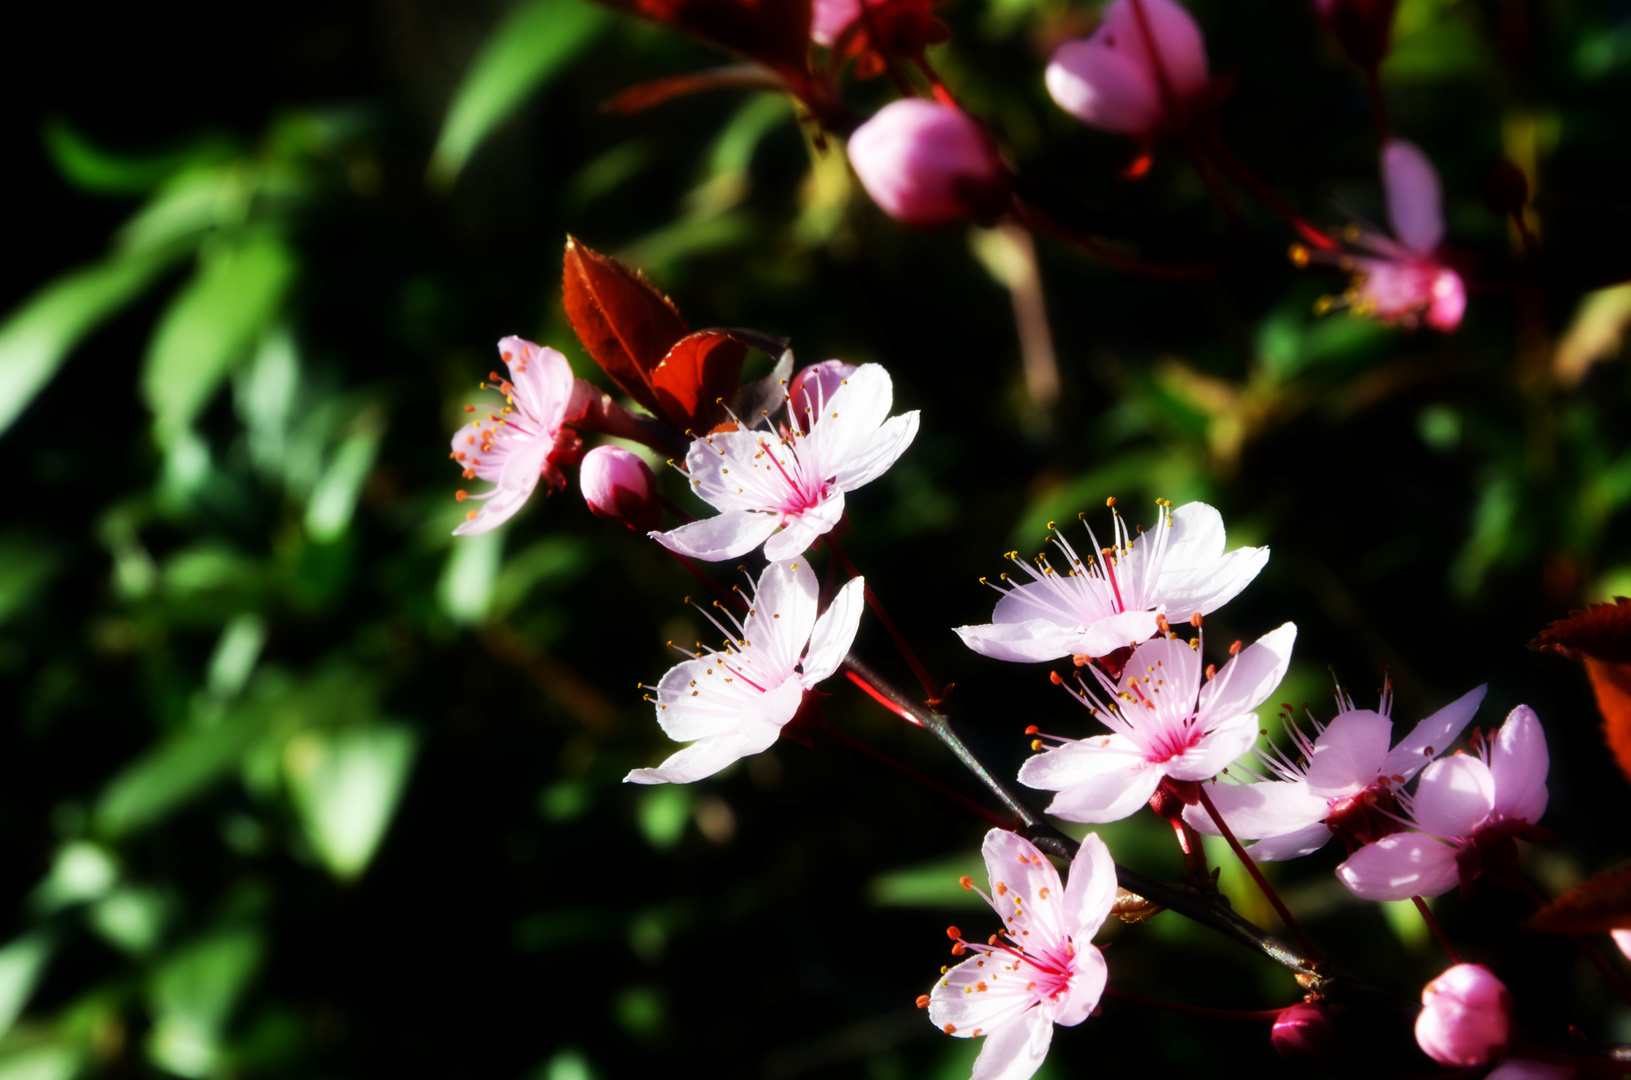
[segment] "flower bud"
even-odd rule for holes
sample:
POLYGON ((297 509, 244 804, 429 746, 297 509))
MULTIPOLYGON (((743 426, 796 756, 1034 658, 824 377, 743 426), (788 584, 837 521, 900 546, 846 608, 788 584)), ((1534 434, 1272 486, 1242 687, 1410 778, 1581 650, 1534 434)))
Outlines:
POLYGON ((1117 0, 1106 9, 1100 27, 1088 38, 1064 43, 1056 51, 1046 71, 1046 85, 1057 105, 1087 124, 1108 131, 1146 137, 1175 118, 1171 115, 1208 86, 1209 76, 1202 31, 1182 5, 1172 0, 1117 0))
POLYGON ((1271 1032, 1271 1042, 1278 1055, 1290 1061, 1315 1062, 1330 1060, 1340 1051, 1342 1040, 1330 1014, 1323 1006, 1311 1003, 1301 1003, 1284 1009, 1275 1020, 1271 1032))
POLYGON ((969 217, 990 218, 1000 211, 1007 190, 1006 175, 987 133, 973 118, 953 107, 922 99, 905 99, 890 103, 854 132, 847 145, 851 166, 872 198, 888 215, 910 225, 934 225, 969 217))
POLYGON ((1511 996, 1502 982, 1483 965, 1457 964, 1425 986, 1422 995, 1423 1009, 1418 1017, 1415 1030, 1418 1044, 1425 1053, 1443 1065, 1457 1067, 1483 1064, 1502 1053, 1507 1045, 1513 1008, 1511 996))
POLYGON ((1392 25, 1398 0, 1314 0, 1315 13, 1337 39, 1349 59, 1363 69, 1374 71, 1390 50, 1392 25))
POLYGON ((623 522, 636 531, 645 534, 661 525, 660 509, 655 499, 655 479, 651 471, 638 456, 620 447, 604 445, 590 450, 580 465, 580 483, 582 492, 589 509, 598 516, 623 522))
POLYGON ((811 415, 821 409, 849 376, 855 372, 857 366, 835 359, 804 367, 794 376, 789 387, 789 412, 802 430, 809 431, 811 424, 811 415))

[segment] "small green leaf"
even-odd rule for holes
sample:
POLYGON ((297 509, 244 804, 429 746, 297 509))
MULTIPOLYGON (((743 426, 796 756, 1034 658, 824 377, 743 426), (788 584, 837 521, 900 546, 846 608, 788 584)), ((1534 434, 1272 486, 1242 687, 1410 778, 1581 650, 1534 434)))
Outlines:
POLYGON ((180 149, 169 152, 139 156, 111 153, 93 144, 61 118, 54 118, 44 123, 43 136, 46 150, 52 161, 67 180, 80 190, 108 194, 137 194, 151 190, 184 169, 225 159, 233 153, 234 147, 230 139, 218 134, 202 135, 180 149))
POLYGON ((220 1033, 262 961, 265 949, 261 935, 252 929, 238 929, 217 932, 192 943, 168 957, 152 978, 148 994, 156 1019, 148 1040, 148 1054, 158 1066, 186 1077, 202 1077, 215 1072, 220 1053, 220 1033))
POLYGON ((358 877, 372 860, 399 803, 418 744, 416 731, 401 725, 374 725, 327 732, 305 732, 290 740, 284 755, 285 772, 294 802, 312 846, 329 870, 343 880, 358 877))
POLYGON ((443 573, 437 586, 437 597, 442 611, 460 625, 478 624, 487 618, 492 604, 504 542, 504 533, 501 529, 455 538, 443 573))
POLYGON ((9 531, 0 535, 0 624, 26 609, 40 590, 58 570, 61 553, 48 547, 41 538, 16 531, 9 531))
POLYGON ((204 253, 198 270, 172 301, 150 341, 141 381, 142 394, 155 414, 158 439, 166 446, 188 427, 220 385, 231 366, 245 354, 279 310, 296 270, 295 256, 280 235, 258 229, 204 253))
POLYGON ((52 939, 44 932, 36 931, 18 939, 0 949, 0 1036, 10 1030, 31 996, 43 973, 54 947, 52 939))
POLYGON ((531 0, 516 7, 491 36, 466 75, 447 114, 427 175, 433 187, 450 188, 475 150, 526 98, 560 73, 611 21, 603 8, 578 0, 531 0))
POLYGON ((99 828, 110 836, 122 836, 153 824, 237 769, 249 747, 268 730, 269 713, 263 708, 237 710, 210 727, 184 730, 125 769, 108 784, 96 806, 95 819, 99 828))
POLYGON ((73 272, 42 288, 0 323, 0 432, 4 432, 51 378, 72 349, 98 325, 136 298, 179 254, 172 250, 154 250, 138 255, 126 254, 73 272))
POLYGON ((373 466, 384 429, 383 416, 376 409, 365 411, 354 424, 352 432, 342 442, 316 483, 307 506, 306 527, 308 535, 319 544, 336 540, 350 525, 359 493, 373 466))

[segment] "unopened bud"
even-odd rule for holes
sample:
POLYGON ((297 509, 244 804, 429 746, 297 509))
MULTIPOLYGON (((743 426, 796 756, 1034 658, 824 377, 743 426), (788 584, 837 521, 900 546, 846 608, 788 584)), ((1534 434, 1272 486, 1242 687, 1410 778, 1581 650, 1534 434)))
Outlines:
POLYGON ((1205 91, 1210 79, 1201 29, 1183 5, 1173 0, 1116 0, 1105 9, 1098 29, 1088 38, 1067 42, 1054 53, 1045 75, 1046 86, 1057 105, 1090 126, 1108 131, 1143 137, 1178 121, 1188 101, 1205 91))
POLYGON ((1007 177, 989 135, 977 121, 955 107, 923 99, 903 99, 890 103, 855 131, 848 142, 848 155, 854 171, 875 202, 891 216, 907 224, 929 226, 969 218, 994 219, 1006 203, 1007 177))
POLYGON ((1300 1003, 1284 1009, 1275 1020, 1271 1033, 1271 1042, 1278 1055, 1288 1060, 1302 1062, 1317 1062, 1331 1060, 1340 1053, 1342 1040, 1329 1012, 1321 1005, 1310 1003, 1300 1003))
POLYGON ((1315 13, 1337 39, 1349 59, 1363 69, 1373 72, 1390 51, 1392 26, 1398 0, 1314 0, 1315 13))
POLYGON ((655 497, 655 477, 639 456, 619 447, 606 445, 591 449, 580 464, 580 486, 589 509, 598 516, 623 522, 636 531, 643 533, 657 529, 661 523, 660 509, 655 497))
POLYGON ((1423 1010, 1418 1016, 1415 1028, 1417 1042, 1423 1051, 1439 1063, 1453 1068, 1484 1064, 1503 1052, 1508 1042, 1513 1003, 1507 988, 1487 967, 1473 964, 1457 964, 1425 986, 1422 994, 1423 1010))

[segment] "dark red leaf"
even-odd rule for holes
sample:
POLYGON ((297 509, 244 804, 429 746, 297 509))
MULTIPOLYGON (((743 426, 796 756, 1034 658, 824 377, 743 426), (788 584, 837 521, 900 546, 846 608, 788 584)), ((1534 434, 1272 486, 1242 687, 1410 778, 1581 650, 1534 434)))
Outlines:
POLYGON ((1545 932, 1570 934, 1587 933, 1604 933, 1616 929, 1631 929, 1631 864, 1626 864, 1597 875, 1574 887, 1531 916, 1524 924, 1527 928, 1545 932))
POLYGON ((801 83, 808 70, 811 20, 811 0, 605 0, 615 6, 687 32, 759 62, 801 83))
POLYGON ((1530 643, 1530 649, 1557 652, 1572 659, 1593 659, 1618 663, 1631 663, 1631 600, 1621 597, 1611 604, 1595 604, 1582 611, 1572 612, 1567 618, 1554 622, 1530 643))
POLYGON ((683 338, 672 347, 652 376, 652 384, 665 416, 677 427, 701 434, 728 418, 719 398, 729 401, 735 393, 748 347, 727 331, 702 330, 683 338))
POLYGON ((617 385, 653 414, 664 415, 657 395, 651 385, 652 374, 673 345, 689 331, 672 302, 652 286, 643 276, 567 237, 563 282, 563 302, 569 321, 586 350, 617 385))
POLYGON ((1631 664, 1616 663, 1587 659, 1586 663, 1602 718, 1605 739, 1627 779, 1631 781, 1631 664))

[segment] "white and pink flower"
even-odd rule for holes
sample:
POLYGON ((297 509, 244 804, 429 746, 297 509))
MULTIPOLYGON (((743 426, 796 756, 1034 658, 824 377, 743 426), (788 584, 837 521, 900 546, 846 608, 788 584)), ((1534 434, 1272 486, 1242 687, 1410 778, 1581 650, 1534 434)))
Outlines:
POLYGON ((467 405, 468 412, 485 412, 485 416, 464 426, 453 436, 451 457, 462 466, 466 479, 483 479, 496 485, 491 490, 473 495, 461 490, 458 498, 484 500, 453 532, 460 535, 484 533, 512 518, 531 495, 542 478, 548 491, 560 490, 566 482, 559 465, 574 463, 582 445, 578 434, 564 425, 579 385, 565 357, 557 351, 513 336, 500 340, 498 349, 510 372, 509 380, 493 374, 492 387, 504 395, 504 404, 495 410, 467 405))
POLYGON ((1533 710, 1522 704, 1513 710, 1493 738, 1474 737, 1475 754, 1457 754, 1434 762, 1422 771, 1414 795, 1399 799, 1404 818, 1412 830, 1387 836, 1358 850, 1336 869, 1338 876, 1357 896, 1374 901, 1436 896, 1460 884, 1464 894, 1481 873, 1500 883, 1516 873, 1516 838, 1537 839, 1545 833, 1536 826, 1547 805, 1549 757, 1543 731, 1533 710))
POLYGON ((1059 46, 1046 71, 1046 84, 1051 96, 1062 109, 1089 125, 1103 130, 1143 137, 1174 121, 1186 104, 1206 88, 1209 78, 1203 35, 1191 15, 1177 0, 1116 0, 1105 9, 1101 23, 1091 36, 1059 46))
POLYGON ((1086 688, 1074 692, 1113 733, 1081 740, 1065 740, 1026 761, 1019 773, 1020 781, 1034 788, 1058 792, 1048 812, 1076 822, 1103 823, 1126 818, 1149 800, 1163 780, 1198 781, 1209 778, 1244 753, 1259 735, 1255 709, 1280 684, 1289 664, 1297 627, 1288 622, 1236 655, 1209 680, 1203 672, 1198 639, 1159 638, 1134 649, 1118 683, 1091 667, 1103 690, 1102 699, 1086 688))
MULTIPOLYGON (((1379 711, 1354 709, 1351 700, 1339 693, 1339 715, 1328 725, 1314 724, 1316 735, 1311 739, 1288 720, 1287 733, 1293 744, 1292 752, 1259 751, 1258 758, 1273 779, 1241 784, 1218 784, 1207 789, 1210 798, 1236 837, 1259 841, 1247 850, 1259 862, 1288 859, 1315 852, 1336 834, 1353 850, 1404 828, 1395 814, 1395 792, 1452 745, 1472 718, 1487 689, 1479 687, 1423 720, 1391 750, 1391 691, 1384 690, 1379 711)), ((1218 836, 1218 827, 1201 807, 1187 807, 1184 820, 1199 831, 1218 836)))
POLYGON ((1175 619, 1211 613, 1238 594, 1261 571, 1269 556, 1268 548, 1240 548, 1226 554, 1222 518, 1212 506, 1196 502, 1173 509, 1161 502, 1156 527, 1133 538, 1119 514, 1114 515, 1114 546, 1102 549, 1089 526, 1092 552, 1086 562, 1056 530, 1052 541, 1064 560, 1058 567, 1043 554, 1032 564, 1011 553, 1009 557, 1031 580, 1015 583, 1005 573, 991 624, 957 627, 956 632, 972 650, 995 659, 1022 662, 1047 661, 1069 656, 1098 657, 1149 639, 1158 631, 1161 616, 1170 611, 1175 619))
POLYGON ((1092 833, 1083 840, 1063 885, 1055 868, 1031 842, 1013 833, 992 829, 982 846, 992 892, 981 893, 1003 921, 1004 929, 986 945, 961 940, 959 931, 949 931, 959 940, 953 951, 975 954, 947 972, 919 1004, 927 1006, 930 1019, 948 1035, 986 1040, 975 1062, 971 1080, 1027 1080, 1044 1061, 1055 1024, 1074 1027, 1095 1011, 1107 982, 1106 962, 1091 940, 1109 914, 1117 892, 1115 865, 1104 843, 1092 833))
POLYGON ((631 770, 624 781, 645 784, 686 783, 712 775, 738 759, 769 749, 798 711, 806 692, 837 670, 852 645, 864 604, 862 578, 854 578, 840 589, 825 612, 817 615, 818 591, 815 575, 806 561, 771 562, 757 581, 746 619, 739 623, 728 614, 727 642, 722 650, 700 653, 670 669, 647 697, 655 703, 658 723, 671 739, 691 743, 668 758, 660 767, 631 770))
POLYGON ((1501 981, 1485 966, 1473 964, 1456 964, 1426 985, 1422 993, 1423 1010, 1418 1014, 1415 1029, 1417 1042, 1423 1052, 1441 1064, 1453 1068, 1481 1065, 1504 1053, 1509 1039, 1513 1005, 1510 993, 1501 981))
POLYGON ((811 391, 788 403, 788 421, 775 430, 742 426, 693 440, 684 465, 696 493, 721 512, 715 516, 649 535, 674 552, 710 562, 736 558, 763 544, 765 557, 773 561, 794 558, 838 524, 844 513, 844 495, 880 477, 910 445, 918 429, 919 413, 914 411, 891 417, 892 381, 881 365, 865 364, 848 373, 828 395, 828 375, 804 383, 811 391))

